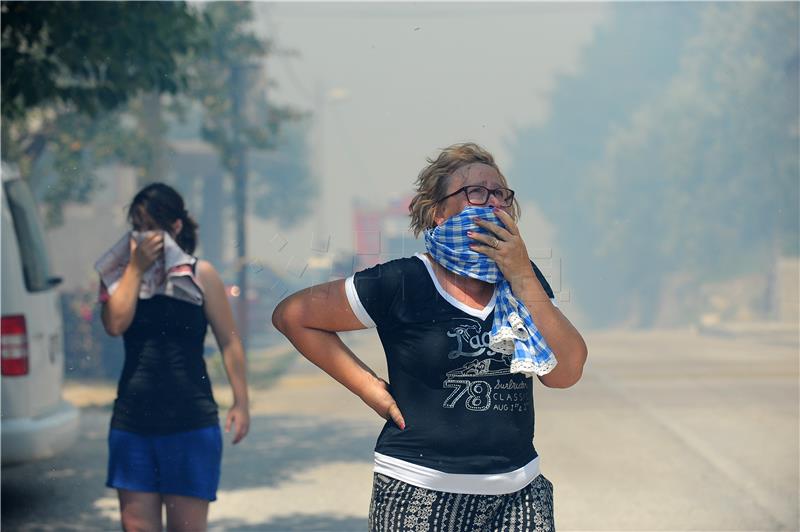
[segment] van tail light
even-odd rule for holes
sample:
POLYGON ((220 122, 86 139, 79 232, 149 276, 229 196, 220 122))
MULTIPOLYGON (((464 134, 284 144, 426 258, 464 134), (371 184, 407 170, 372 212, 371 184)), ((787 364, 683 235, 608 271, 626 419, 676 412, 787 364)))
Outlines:
POLYGON ((23 315, 2 316, 2 322, 0 326, 1 342, 1 352, 2 376, 20 376, 27 375, 29 371, 29 365, 27 331, 25 319, 23 315))

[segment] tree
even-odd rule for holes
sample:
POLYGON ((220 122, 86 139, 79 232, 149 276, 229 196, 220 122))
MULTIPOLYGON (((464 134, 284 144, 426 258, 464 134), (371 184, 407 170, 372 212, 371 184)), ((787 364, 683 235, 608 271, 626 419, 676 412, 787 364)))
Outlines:
POLYGON ((126 114, 141 107, 148 97, 186 90, 189 72, 180 68, 180 57, 203 49, 205 19, 182 2, 2 2, 2 158, 19 165, 23 175, 35 181, 39 178, 47 183, 31 183, 43 191, 41 195, 47 210, 47 225, 60 224, 62 205, 69 201, 86 202, 98 183, 93 171, 96 166, 115 161, 134 166, 147 176, 158 162, 158 139, 152 135, 152 126, 147 132, 126 114), (57 175, 50 178, 42 177, 45 166, 52 166, 57 175), (40 160, 45 151, 47 165, 40 160))
MULTIPOLYGON (((767 271, 777 252, 797 255, 798 229, 798 100, 798 77, 797 5, 738 5, 708 7, 702 14, 700 32, 687 43, 679 72, 656 98, 634 110, 628 124, 607 138, 605 157, 595 168, 592 196, 613 200, 595 202, 594 217, 609 221, 616 230, 604 233, 595 248, 600 258, 627 258, 620 265, 620 276, 631 278, 643 265, 649 273, 647 286, 657 299, 672 275, 683 275, 697 283, 754 271, 767 271)), ((641 324, 649 325, 656 316, 652 312, 641 315, 641 324)))
MULTIPOLYGON (((675 48, 674 72, 658 71, 663 81, 633 101, 620 99, 625 111, 610 122, 602 106, 595 107, 593 120, 605 120, 610 124, 593 138, 592 156, 574 150, 568 169, 573 192, 552 196, 559 199, 543 208, 564 217, 570 210, 574 221, 564 223, 565 237, 582 244, 571 248, 573 263, 592 265, 580 273, 582 299, 589 302, 596 324, 604 325, 625 319, 646 327, 658 319, 657 304, 679 277, 686 280, 682 288, 689 298, 701 282, 768 269, 775 253, 798 254, 798 118, 798 6, 794 4, 730 4, 693 7, 691 33, 675 48)), ((646 39, 638 41, 637 50, 665 49, 646 39)), ((642 78, 634 73, 620 78, 634 87, 642 78)), ((593 74, 610 70, 609 63, 591 65, 593 74)), ((600 80, 580 79, 582 86, 602 87, 600 80)), ((661 19, 659 27, 674 28, 676 19, 661 19)), ((610 43, 600 40, 593 46, 602 48, 610 43)))
MULTIPOLYGON (((274 150, 277 146, 279 128, 283 122, 301 118, 302 114, 290 108, 271 105, 266 98, 267 83, 263 79, 262 65, 266 56, 274 50, 272 41, 261 39, 246 28, 254 16, 249 2, 209 3, 204 11, 210 23, 207 37, 210 47, 202 54, 190 59, 194 73, 191 96, 203 105, 202 137, 217 150, 222 167, 233 177, 234 187, 235 238, 237 257, 237 280, 242 296, 239 300, 238 315, 243 341, 247 338, 247 234, 245 221, 248 210, 248 198, 252 188, 261 193, 256 199, 261 205, 268 196, 277 210, 280 188, 268 186, 277 182, 276 176, 252 171, 249 159, 253 150, 274 150), (251 174, 259 178, 256 186, 251 188, 251 174)), ((301 186, 309 180, 298 179, 296 186, 301 186)), ((310 197, 305 196, 302 203, 306 205, 310 197)))
POLYGON ((537 205, 557 228, 557 245, 563 258, 563 276, 572 298, 594 326, 605 326, 625 320, 631 312, 629 294, 640 292, 638 286, 632 286, 641 276, 622 280, 617 269, 622 258, 600 259, 595 252, 595 243, 605 231, 615 230, 605 221, 596 222, 593 212, 596 199, 590 191, 593 178, 590 167, 602 158, 606 138, 627 121, 631 110, 652 98, 678 72, 681 46, 697 30, 699 23, 695 7, 689 4, 635 3, 615 6, 608 20, 597 29, 592 41, 582 53, 580 71, 559 78, 551 96, 551 110, 548 121, 540 125, 518 130, 510 147, 513 162, 508 175, 528 177, 514 182, 521 195, 536 198, 537 205))
POLYGON ((141 91, 150 91, 174 93, 187 85, 186 73, 178 69, 178 57, 201 45, 199 29, 202 21, 182 2, 2 2, 2 115, 4 119, 17 118, 33 108, 57 102, 91 115, 116 108, 141 91))

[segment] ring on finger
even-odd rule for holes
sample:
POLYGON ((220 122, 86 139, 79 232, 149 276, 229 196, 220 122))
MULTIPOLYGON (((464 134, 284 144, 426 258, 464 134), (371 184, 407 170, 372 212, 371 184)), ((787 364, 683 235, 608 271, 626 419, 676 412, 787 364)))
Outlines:
POLYGON ((497 249, 499 248, 500 241, 496 237, 494 238, 493 239, 491 245, 492 248, 497 249))

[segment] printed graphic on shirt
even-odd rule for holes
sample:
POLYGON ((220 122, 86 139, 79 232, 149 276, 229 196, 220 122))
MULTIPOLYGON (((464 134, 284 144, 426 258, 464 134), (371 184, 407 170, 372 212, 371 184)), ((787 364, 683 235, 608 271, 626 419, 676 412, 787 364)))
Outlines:
POLYGON ((490 331, 483 331, 479 321, 468 318, 453 319, 456 323, 447 330, 446 335, 454 341, 454 346, 447 355, 449 359, 465 358, 470 359, 461 367, 448 371, 442 385, 444 390, 453 389, 442 404, 443 408, 457 408, 462 407, 468 410, 478 412, 493 410, 498 411, 525 412, 528 408, 525 398, 529 391, 527 379, 517 382, 496 377, 510 374, 511 356, 496 352, 489 347, 490 331))
POLYGON ((448 353, 448 359, 454 359, 460 357, 476 357, 488 353, 495 353, 488 348, 489 340, 489 332, 482 333, 481 323, 475 319, 466 318, 454 320, 457 324, 446 332, 447 336, 455 339, 457 343, 457 347, 448 353))

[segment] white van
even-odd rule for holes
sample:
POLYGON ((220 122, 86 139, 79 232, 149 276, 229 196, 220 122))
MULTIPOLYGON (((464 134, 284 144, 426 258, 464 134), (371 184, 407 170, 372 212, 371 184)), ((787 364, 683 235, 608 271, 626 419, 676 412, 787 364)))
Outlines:
POLYGON ((62 278, 51 276, 49 256, 42 227, 34 197, 27 183, 14 168, 2 164, 2 264, 1 277, 2 346, 0 387, 2 391, 1 418, 1 453, 3 465, 50 457, 72 445, 78 436, 79 411, 61 397, 64 369, 64 343, 62 315, 56 288, 62 278))

